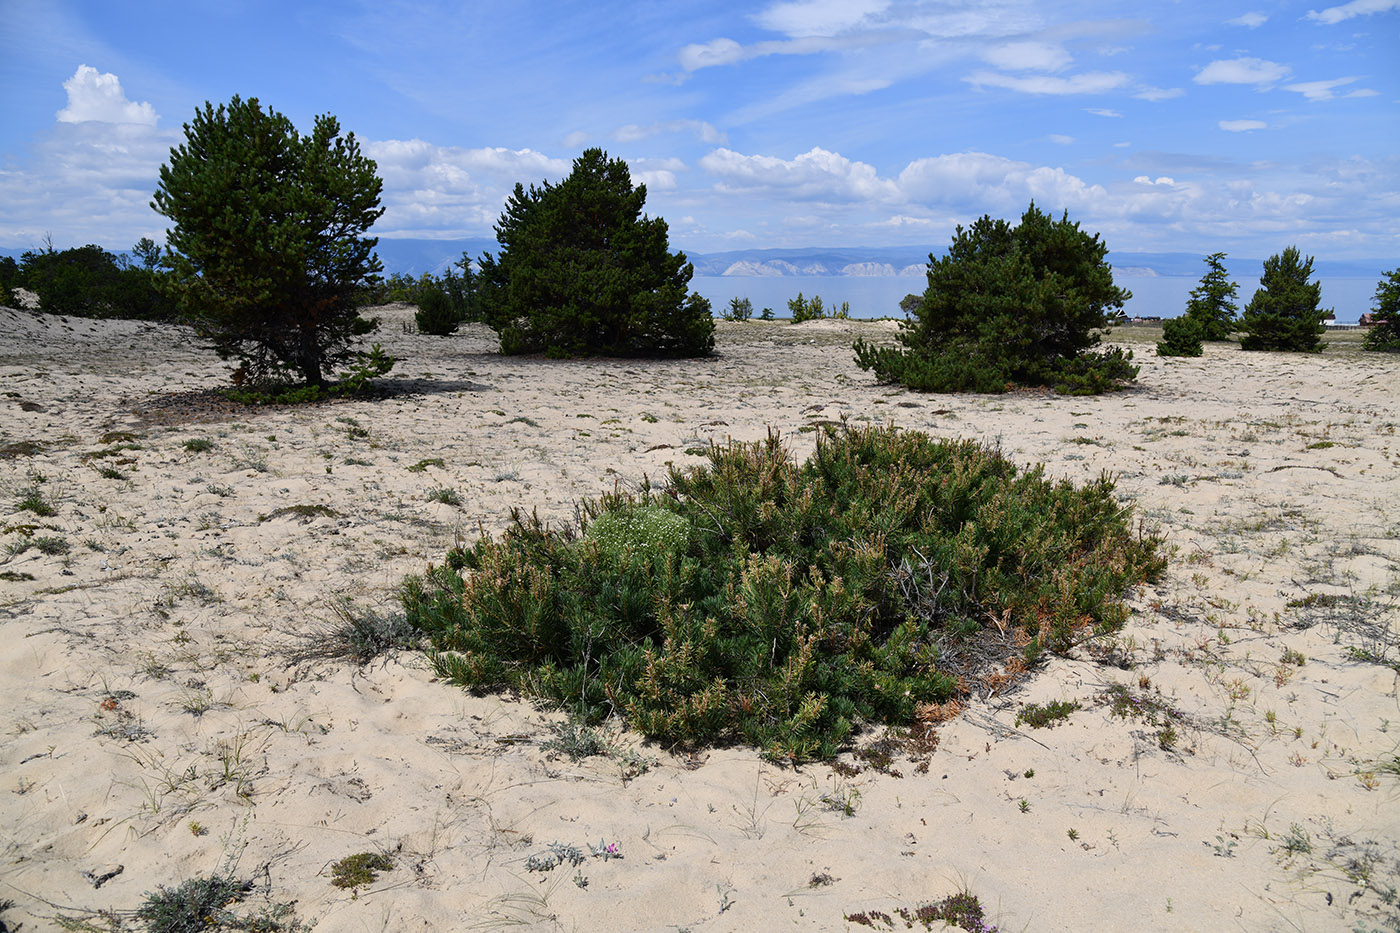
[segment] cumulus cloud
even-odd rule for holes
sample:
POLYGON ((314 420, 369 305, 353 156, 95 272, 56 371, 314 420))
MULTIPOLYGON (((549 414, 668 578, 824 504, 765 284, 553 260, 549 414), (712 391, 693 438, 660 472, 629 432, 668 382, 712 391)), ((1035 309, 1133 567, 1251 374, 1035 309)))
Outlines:
POLYGON ((1355 17, 1386 12, 1400 8, 1400 0, 1353 0, 1348 3, 1323 9, 1321 12, 1309 11, 1306 18, 1325 25, 1332 25, 1355 17))
POLYGON ((149 102, 135 102, 128 100, 116 75, 108 73, 99 73, 97 69, 84 64, 79 66, 73 76, 63 83, 67 96, 68 105, 57 113, 58 121, 64 123, 98 122, 120 124, 137 124, 153 127, 157 124, 158 116, 149 102))
POLYGON ((1197 73, 1193 79, 1195 83, 1204 85, 1215 84, 1235 84, 1254 85, 1261 90, 1270 87, 1287 78, 1292 71, 1288 66, 1270 61, 1251 57, 1243 57, 1234 59, 1213 61, 1197 73))
POLYGON ((1012 76, 984 71, 980 71, 962 79, 976 87, 991 86, 1032 94, 1061 95, 1102 93, 1121 87, 1129 81, 1128 76, 1121 72, 1091 72, 1065 77, 1046 75, 1012 76))
POLYGON ((1241 119, 1239 120, 1222 120, 1218 122, 1219 128, 1229 132, 1243 132, 1267 128, 1267 123, 1256 120, 1241 119))
POLYGON ((1070 65, 1073 59, 1063 47, 1050 43, 1034 41, 1022 41, 997 45, 985 50, 982 55, 983 59, 995 66, 1004 70, 1030 70, 1054 72, 1062 70, 1070 65))
POLYGON ((825 202, 841 202, 859 200, 889 200, 898 194, 893 182, 879 178, 874 167, 865 163, 852 161, 837 153, 817 147, 790 160, 761 155, 745 155, 726 148, 717 149, 700 159, 701 168, 717 178, 716 186, 721 192, 734 193, 762 191, 792 198, 825 202))
MULTIPOLYGON (((1323 81, 1303 82, 1285 86, 1284 90, 1300 93, 1309 101, 1317 102, 1334 99, 1339 95, 1333 93, 1335 89, 1355 82, 1359 79, 1354 76, 1323 81)), ((1359 88, 1340 96, 1347 97, 1362 97, 1375 96, 1377 92, 1371 89, 1359 88)))
POLYGON ((1081 179, 1061 169, 1021 162, 982 152, 964 152, 914 160, 899 174, 898 183, 901 194, 911 202, 923 205, 969 205, 979 210, 1020 211, 1032 199, 1051 210, 1082 206, 1106 194, 1101 187, 1087 184, 1081 179))
POLYGON ((1243 26, 1251 29, 1256 28, 1262 25, 1268 20, 1268 16, 1259 12, 1251 11, 1240 16, 1227 20, 1227 24, 1243 26))
POLYGON ((559 179, 568 173, 572 163, 529 149, 443 147, 417 139, 365 141, 364 152, 376 161, 384 186, 381 200, 386 212, 374 229, 382 235, 479 235, 488 232, 498 218, 504 202, 517 182, 528 184, 559 179))

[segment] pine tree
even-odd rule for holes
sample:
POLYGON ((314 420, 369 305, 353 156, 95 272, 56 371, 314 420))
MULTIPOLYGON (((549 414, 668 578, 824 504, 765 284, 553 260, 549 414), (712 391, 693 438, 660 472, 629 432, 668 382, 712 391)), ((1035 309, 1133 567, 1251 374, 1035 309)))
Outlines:
POLYGON ((1106 245, 1063 216, 1057 221, 1031 204, 1017 226, 984 215, 969 228, 959 227, 946 255, 929 261, 926 290, 913 318, 902 323, 899 339, 904 348, 875 347, 858 340, 855 346, 857 363, 883 379, 923 391, 1003 392, 1011 385, 1047 385, 1069 394, 1101 393, 1135 377, 1137 370, 1123 351, 1092 352, 1104 330, 1121 318, 1121 307, 1132 294, 1114 285, 1106 245))
POLYGON ((1241 320, 1241 329, 1246 333, 1241 342, 1242 349, 1318 352, 1325 347, 1320 338, 1325 329, 1324 322, 1331 312, 1320 308, 1320 284, 1308 281, 1312 274, 1313 256, 1302 262, 1298 248, 1291 246, 1279 254, 1275 254, 1265 261, 1259 288, 1244 310, 1241 320))
POLYGON ((1230 280, 1222 261, 1226 254, 1221 251, 1207 256, 1208 272, 1201 278, 1199 286, 1190 293, 1184 315, 1198 325, 1205 340, 1219 341, 1228 340, 1235 327, 1238 308, 1236 301, 1238 285, 1230 280))
POLYGON ((353 299, 356 290, 381 270, 373 251, 378 239, 362 236, 383 213, 378 203, 382 186, 373 161, 362 155, 353 133, 342 136, 337 120, 328 114, 317 118, 311 135, 301 136, 286 116, 235 96, 227 106, 206 104, 184 128, 187 142, 171 150, 169 162, 162 167, 152 207, 174 224, 167 237, 171 289, 192 324, 223 357, 241 360, 234 380, 268 381, 292 376, 321 387, 330 368, 355 358, 354 342, 378 323, 360 317, 353 299))
POLYGON ((1368 330, 1363 341, 1363 347, 1368 350, 1400 352, 1400 267, 1385 274, 1377 285, 1372 312, 1374 323, 1368 330))
POLYGON ((575 160, 571 174, 558 184, 516 186, 496 227, 499 256, 484 255, 480 264, 479 288, 483 320, 499 334, 502 354, 544 352, 550 356, 606 355, 629 356, 700 356, 712 351, 714 322, 707 299, 686 290, 694 270, 682 253, 669 252, 667 222, 642 215, 646 185, 633 186, 627 164, 595 147, 575 160))

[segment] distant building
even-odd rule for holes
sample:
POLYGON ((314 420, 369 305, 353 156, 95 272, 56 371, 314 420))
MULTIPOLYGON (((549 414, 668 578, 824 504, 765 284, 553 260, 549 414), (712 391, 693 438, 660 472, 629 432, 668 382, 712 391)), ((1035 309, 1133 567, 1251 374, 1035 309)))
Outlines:
POLYGON ((1364 327, 1368 327, 1375 326, 1379 323, 1373 313, 1368 312, 1361 315, 1358 322, 1359 326, 1364 327))

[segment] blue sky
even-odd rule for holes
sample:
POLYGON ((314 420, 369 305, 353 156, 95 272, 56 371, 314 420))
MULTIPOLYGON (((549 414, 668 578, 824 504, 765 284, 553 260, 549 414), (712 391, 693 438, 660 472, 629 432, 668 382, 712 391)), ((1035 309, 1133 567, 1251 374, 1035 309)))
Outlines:
POLYGON ((648 188, 648 212, 668 219, 673 245, 700 252, 747 248, 925 244, 941 251, 955 227, 984 213, 1016 218, 1031 199, 1100 233, 1115 252, 1166 251, 1266 256, 1292 244, 1323 259, 1400 257, 1400 0, 1359 0, 1333 5, 1267 0, 1110 3, 1015 0, 792 0, 763 4, 692 2, 354 2, 350 0, 149 0, 143 3, 0 0, 5 52, 0 61, 0 246, 34 248, 49 233, 59 248, 91 242, 123 249, 143 235, 162 241, 165 224, 148 206, 160 167, 198 106, 254 96, 308 130, 316 114, 333 113, 379 163, 387 212, 374 231, 383 237, 488 237, 512 184, 561 178, 583 148, 597 145, 626 160, 648 188))

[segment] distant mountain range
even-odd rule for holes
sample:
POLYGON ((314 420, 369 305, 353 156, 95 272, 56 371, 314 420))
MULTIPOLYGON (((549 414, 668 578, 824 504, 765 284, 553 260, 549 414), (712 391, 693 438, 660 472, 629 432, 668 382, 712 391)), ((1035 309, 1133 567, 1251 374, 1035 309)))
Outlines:
MULTIPOLYGON (((707 253, 685 251, 698 276, 801 276, 922 277, 930 252, 940 256, 946 247, 852 247, 781 249, 752 249, 707 253)), ((495 252, 499 246, 493 237, 454 239, 381 238, 376 249, 386 272, 418 276, 425 272, 440 274, 466 254, 475 261, 485 252, 495 252)), ((1108 255, 1117 277, 1187 276, 1198 279, 1205 271, 1204 254, 1173 252, 1121 252, 1108 255)), ((1394 259, 1316 260, 1313 270, 1318 276, 1377 279, 1400 263, 1394 259)), ((1241 282, 1257 280, 1264 260, 1229 256, 1226 263, 1232 276, 1241 282)), ((0 248, 0 254, 19 258, 25 248, 0 248)))
MULTIPOLYGON (((909 246, 905 247, 847 247, 783 249, 750 249, 708 253, 685 251, 698 276, 903 276, 923 277, 930 252, 940 256, 947 247, 909 246)), ((418 275, 424 272, 439 274, 466 253, 475 261, 485 252, 496 252, 499 246, 493 238, 474 238, 458 240, 382 239, 377 250, 386 271, 418 275)), ((1172 252, 1113 252, 1108 256, 1116 275, 1125 277, 1184 276, 1199 278, 1206 270, 1203 254, 1172 252)), ((1400 265, 1394 259, 1316 260, 1313 271, 1319 276, 1372 278, 1378 281, 1385 271, 1400 265)), ((1242 284, 1255 282, 1262 271, 1263 259, 1228 256, 1226 262, 1230 272, 1242 284)))

